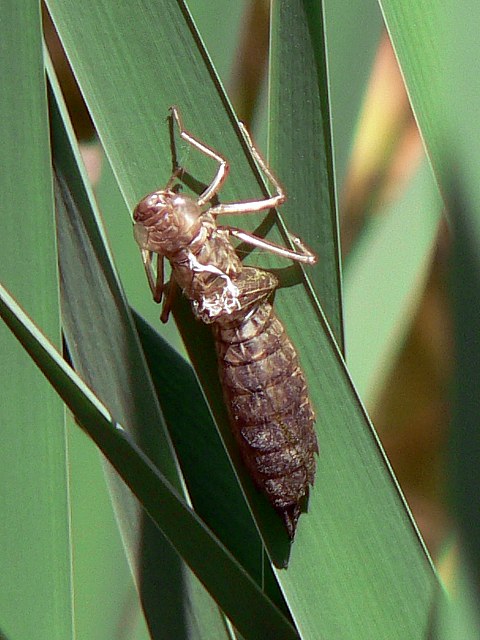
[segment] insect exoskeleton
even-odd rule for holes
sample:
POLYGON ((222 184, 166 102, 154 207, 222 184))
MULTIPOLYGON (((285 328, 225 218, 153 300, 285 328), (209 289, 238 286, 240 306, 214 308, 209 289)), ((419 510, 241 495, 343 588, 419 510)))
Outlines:
POLYGON ((276 190, 276 195, 264 199, 208 206, 223 184, 228 174, 228 163, 222 156, 186 131, 176 108, 172 106, 172 115, 179 129, 181 138, 207 156, 218 162, 217 174, 203 192, 195 198, 177 193, 173 185, 182 172, 176 166, 167 186, 144 197, 134 210, 134 234, 141 250, 146 273, 155 301, 160 302, 165 292, 163 261, 168 258, 172 271, 161 319, 167 321, 175 289, 180 288, 191 304, 192 311, 199 320, 212 325, 216 345, 220 377, 233 431, 244 462, 255 484, 262 490, 283 519, 289 536, 293 539, 302 505, 314 480, 318 447, 314 426, 315 418, 308 394, 306 382, 294 348, 268 300, 278 284, 276 277, 267 271, 243 265, 230 241, 231 237, 298 262, 313 264, 317 258, 298 238, 291 236, 295 251, 236 228, 217 224, 218 215, 250 213, 270 209, 284 203, 284 191, 254 146, 246 129, 241 127, 251 153, 276 190), (157 258, 156 269, 153 264, 153 255, 157 258))

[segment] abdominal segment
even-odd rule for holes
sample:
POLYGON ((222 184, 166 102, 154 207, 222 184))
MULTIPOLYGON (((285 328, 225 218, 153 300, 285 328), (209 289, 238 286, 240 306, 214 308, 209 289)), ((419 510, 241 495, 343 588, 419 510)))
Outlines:
POLYGON ((284 329, 268 302, 264 302, 251 312, 246 319, 234 321, 227 325, 214 324, 214 328, 219 364, 220 376, 233 430, 244 461, 255 483, 266 495, 283 519, 289 535, 293 539, 302 501, 314 479, 318 446, 314 428, 315 416, 309 400, 305 377, 299 366, 297 354, 284 329))

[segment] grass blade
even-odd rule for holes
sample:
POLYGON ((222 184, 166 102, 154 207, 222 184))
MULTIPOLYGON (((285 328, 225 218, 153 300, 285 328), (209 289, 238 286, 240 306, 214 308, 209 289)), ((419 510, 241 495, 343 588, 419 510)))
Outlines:
POLYGON ((343 331, 341 307, 341 285, 339 244, 330 123, 330 116, 324 48, 323 17, 314 8, 317 4, 293 0, 273 3, 272 10, 270 73, 270 110, 269 151, 272 164, 285 185, 288 199, 281 210, 291 227, 319 256, 319 263, 315 269, 309 270, 308 275, 324 309, 325 314, 339 345, 343 349, 343 331), (295 42, 303 45, 291 47, 295 42))
MULTIPOLYGON (((203 52, 198 49, 198 39, 191 23, 176 3, 167 3, 160 8, 156 3, 143 2, 134 6, 135 17, 119 4, 99 12, 93 7, 84 12, 78 3, 51 0, 49 7, 86 98, 126 202, 131 209, 145 192, 167 182, 170 169, 170 141, 166 117, 170 105, 176 102, 189 114, 188 126, 197 116, 198 128, 194 133, 220 149, 232 160, 232 172, 222 197, 226 200, 250 199, 264 195, 258 176, 252 172, 252 160, 245 155, 245 144, 239 130, 232 127, 232 114, 225 107, 224 97, 219 96, 217 81, 213 71, 206 65, 203 52), (152 53, 142 55, 130 47, 148 42, 153 43, 155 65, 144 65, 141 61, 151 58, 152 53), (114 31, 108 26, 113 18, 127 30, 121 40, 114 37, 114 31), (130 79, 125 76, 122 58, 138 68, 130 79), (89 46, 78 39, 78 26, 92 34, 89 46), (156 87, 160 67, 165 90, 159 94, 156 87), (174 42, 182 42, 185 48, 184 55, 180 56, 174 42), (104 64, 98 66, 98 54, 100 49, 105 53, 104 64), (115 101, 117 106, 110 117, 105 115, 115 101), (188 91, 181 89, 178 83, 180 77, 185 85, 188 91), (123 94, 122 101, 116 101, 113 96, 123 94), (198 92, 206 97, 199 101, 198 92), (132 113, 138 114, 132 123, 132 113)), ((204 181, 211 179, 212 165, 183 148, 184 160, 188 157, 189 171, 204 181)), ((266 518, 275 523, 276 531, 282 531, 272 510, 267 510, 266 518)), ((265 503, 250 486, 254 501, 261 504, 260 510, 265 512, 265 503)), ((209 368, 207 384, 212 384, 212 374, 217 379, 216 364, 209 368)), ((253 552, 258 564, 258 572, 262 571, 261 553, 255 548, 253 552)), ((248 228, 256 224, 252 216, 239 224, 248 228)), ((129 254, 116 255, 117 263, 128 259, 129 254)), ((272 230, 272 240, 281 241, 278 233, 272 230)), ((225 431, 230 431, 224 419, 225 431)), ((139 257, 135 252, 135 264, 139 257)))
POLYGON ((456 483, 455 504, 470 562, 473 558, 474 576, 478 588, 478 497, 472 485, 474 478, 465 476, 469 470, 476 475, 474 460, 478 460, 479 442, 476 430, 478 394, 475 382, 478 376, 477 324, 478 253, 480 245, 480 219, 478 212, 480 201, 478 158, 479 141, 477 116, 479 107, 480 85, 474 62, 480 54, 476 25, 480 16, 479 4, 469 1, 458 5, 451 2, 433 4, 426 2, 396 3, 382 0, 382 5, 391 36, 406 82, 410 98, 441 192, 446 196, 454 237, 453 278, 453 297, 455 309, 457 351, 456 402, 454 409, 454 439, 452 445, 456 483))
MULTIPOLYGON (((10 638, 37 638, 41 640, 65 640, 73 637, 72 575, 69 518, 69 495, 64 407, 44 380, 40 379, 33 365, 2 323, 0 327, 0 343, 2 354, 0 381, 2 392, 0 415, 2 442, 0 457, 0 516, 2 523, 0 527, 0 605, 2 630, 10 638)), ((2 142, 2 169, 0 173, 2 208, 0 240, 1 254, 1 282, 12 291, 55 344, 60 344, 57 264, 56 260, 45 82, 42 55, 41 22, 39 2, 3 2, 0 29, 3 62, 0 66, 0 138, 2 142)))
POLYGON ((76 416, 78 421, 103 452, 127 485, 133 491, 145 510, 175 548, 192 567, 205 585, 209 585, 219 604, 242 634, 250 638, 259 636, 292 639, 297 637, 295 630, 215 537, 211 534, 170 483, 157 469, 122 427, 114 421, 106 409, 65 362, 2 286, 0 286, 0 315, 59 394, 76 416))
MULTIPOLYGON (((277 576, 304 637, 355 637, 422 638, 427 627, 436 578, 371 426, 353 389, 341 357, 321 313, 302 286, 293 286, 277 291, 276 307, 297 347, 310 384, 313 402, 318 411, 322 454, 315 488, 311 496, 308 514, 302 516, 296 540, 292 548, 288 570, 277 570, 277 576), (399 612, 409 610, 408 620, 399 612)), ((176 4, 164 2, 161 15, 158 5, 142 2, 127 7, 116 5, 108 11, 103 3, 90 7, 73 2, 50 0, 49 5, 95 120, 130 211, 144 193, 166 183, 170 169, 168 128, 160 126, 172 102, 182 106, 186 124, 197 135, 232 160, 233 171, 222 198, 233 201, 258 197, 262 191, 231 114, 200 48, 195 32, 176 4), (87 45, 78 36, 79 29, 92 35, 87 45)), ((187 335, 201 380, 233 460, 238 455, 229 444, 229 429, 219 394, 214 353, 201 326, 187 335)), ((272 559, 289 552, 282 530, 239 467, 238 472, 272 559)), ((182 159, 198 180, 207 182, 213 170, 194 153, 184 151, 182 159)), ((255 263, 270 266, 279 264, 260 256, 255 263)), ((254 221, 245 220, 251 230, 254 221)))
POLYGON ((477 488, 479 479, 478 462, 480 451, 480 438, 478 432, 478 411, 480 400, 478 382, 480 350, 478 340, 479 319, 478 314, 480 275, 479 249, 480 242, 478 213, 469 201, 457 177, 452 183, 449 195, 449 210, 455 231, 452 261, 452 274, 451 293, 454 310, 456 361, 455 402, 453 413, 453 426, 450 444, 450 458, 454 485, 453 498, 455 511, 460 528, 466 563, 465 571, 466 583, 471 580, 478 593, 480 586, 480 573, 479 569, 480 547, 478 536, 480 528, 479 503, 477 488))
MULTIPOLYGON (((153 380, 182 469, 192 502, 197 512, 229 549, 240 563, 259 584, 272 579, 269 565, 261 568, 259 561, 263 551, 258 539, 258 533, 252 519, 237 479, 216 428, 193 370, 138 314, 134 313, 135 322, 153 380), (184 402, 188 393, 189 403, 184 402)), ((282 608, 284 604, 274 579, 268 590, 270 597, 282 608)))
POLYGON ((426 0, 415 2, 409 0, 401 4, 386 0, 379 0, 393 45, 403 73, 412 107, 425 143, 427 152, 438 180, 441 174, 440 165, 444 142, 448 140, 443 97, 442 78, 445 68, 444 48, 447 42, 447 15, 445 4, 439 3, 434 6, 426 0))
MULTIPOLYGON (((128 426, 142 448, 178 489, 182 491, 182 482, 176 467, 176 459, 156 401, 127 308, 91 207, 91 196, 85 187, 73 136, 63 105, 57 105, 52 95, 52 132, 56 178, 57 225, 62 285, 62 306, 65 334, 73 362, 88 384, 109 407, 119 421, 128 426), (72 187, 66 183, 67 176, 72 187)), ((120 526, 149 627, 154 637, 188 636, 190 628, 194 638, 209 633, 219 638, 225 635, 224 623, 217 608, 159 533, 150 520, 146 518, 116 475, 107 473, 120 526), (178 611, 176 616, 169 615, 172 610, 178 611), (184 599, 190 604, 184 608, 184 599)))
POLYGON ((327 53, 331 111, 334 116, 332 127, 335 154, 334 155, 336 183, 340 196, 346 173, 358 120, 372 66, 384 26, 377 0, 365 0, 360 3, 353 3, 348 0, 324 0, 325 28, 328 45, 327 53))
POLYGON ((347 262, 345 269, 345 312, 348 364, 350 372, 362 399, 370 405, 374 404, 394 364, 419 302, 431 264, 432 253, 435 245, 442 206, 428 163, 424 161, 401 197, 391 204, 387 210, 378 213, 368 223, 347 262))
MULTIPOLYGON (((429 623, 431 601, 435 590, 435 579, 380 449, 327 327, 316 325, 310 308, 300 302, 291 291, 289 313, 285 316, 290 334, 295 331, 295 345, 305 344, 302 361, 311 387, 312 398, 318 413, 321 454, 315 487, 310 500, 308 517, 301 522, 297 541, 293 547, 288 571, 276 573, 303 638, 331 637, 380 638, 423 637, 429 623), (415 619, 395 621, 400 600, 415 619), (392 535, 403 550, 399 555, 392 549, 392 535), (369 602, 363 617, 361 603, 369 602), (366 551, 374 538, 374 552, 366 551), (394 520, 396 524, 388 535, 385 527, 392 526, 394 520), (409 570, 402 570, 407 555, 409 570), (341 624, 335 613, 342 609, 341 624), (314 602, 321 595, 321 606, 314 602)), ((285 172, 317 172, 318 157, 309 150, 318 138, 318 125, 312 124, 309 99, 304 106, 291 102, 304 92, 309 96, 316 87, 313 81, 307 84, 312 65, 304 62, 316 55, 321 98, 316 98, 322 106, 327 102, 321 16, 311 7, 303 15, 300 2, 278 3, 277 8, 285 23, 280 47, 272 53, 281 56, 271 64, 282 73, 283 68, 296 63, 289 74, 281 76, 280 87, 274 87, 287 102, 290 121, 275 123, 280 132, 272 142, 291 140, 278 154, 286 164, 285 172), (306 119, 303 144, 298 144, 299 150, 291 151, 297 144, 296 123, 306 119), (298 91, 298 83, 305 83, 302 90, 298 91), (298 63, 303 60, 305 69, 298 63)), ((336 235, 335 202, 331 197, 323 223, 316 231, 321 240, 334 246, 336 235)), ((296 208, 308 218, 310 193, 304 188, 298 190, 296 208)), ((323 193, 332 193, 332 171, 323 170, 323 193)), ((329 111, 326 107, 322 112, 324 130, 329 128, 329 111)), ((339 276, 338 272, 328 275, 333 292, 339 276)), ((328 139, 325 154, 332 167, 328 139)), ((274 99, 282 104, 274 92, 274 99)))

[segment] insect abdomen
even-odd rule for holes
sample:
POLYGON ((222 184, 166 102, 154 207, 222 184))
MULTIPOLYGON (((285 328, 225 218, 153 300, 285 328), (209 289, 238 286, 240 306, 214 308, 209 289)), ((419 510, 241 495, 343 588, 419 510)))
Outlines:
POLYGON ((302 499, 308 492, 308 486, 313 483, 316 468, 315 455, 318 451, 316 435, 313 427, 315 418, 309 399, 304 375, 300 368, 295 350, 269 303, 264 302, 249 315, 248 319, 238 320, 226 326, 214 325, 220 373, 225 398, 230 414, 232 427, 246 465, 255 483, 266 494, 270 501, 283 518, 290 537, 294 537, 302 499))

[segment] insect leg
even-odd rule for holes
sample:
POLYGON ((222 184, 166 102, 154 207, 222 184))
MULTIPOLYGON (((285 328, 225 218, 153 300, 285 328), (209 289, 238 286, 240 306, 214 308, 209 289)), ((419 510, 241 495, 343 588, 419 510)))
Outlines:
POLYGON ((296 236, 289 234, 290 239, 294 245, 298 248, 298 251, 290 250, 280 245, 276 244, 237 228, 228 226, 218 226, 218 229, 223 230, 246 243, 266 250, 277 255, 307 264, 315 264, 317 261, 317 256, 296 236))
POLYGON ((163 323, 167 323, 169 318, 173 303, 178 287, 176 282, 172 274, 172 276, 168 284, 167 292, 165 297, 160 318, 163 323))
POLYGON ((164 289, 164 259, 163 255, 157 255, 157 269, 156 274, 155 289, 153 295, 155 302, 159 303, 161 302, 164 289))
POLYGON ((279 204, 283 203, 286 197, 282 186, 269 168, 265 160, 253 143, 251 136, 243 122, 239 122, 239 125, 246 140, 249 148, 252 154, 265 175, 274 187, 277 193, 277 197, 283 198, 279 204))
POLYGON ((277 195, 261 200, 221 204, 211 208, 208 212, 214 215, 229 214, 239 214, 252 213, 277 207, 284 203, 286 199, 286 195, 282 186, 269 168, 265 160, 254 145, 250 135, 244 124, 241 122, 238 122, 250 150, 262 171, 274 187, 277 195))
POLYGON ((185 130, 180 114, 176 106, 170 107, 172 115, 178 126, 181 138, 203 153, 205 155, 217 161, 219 165, 215 176, 211 183, 199 197, 197 203, 201 206, 205 204, 213 198, 216 193, 220 190, 228 175, 229 169, 229 165, 226 159, 224 158, 210 147, 201 142, 185 130))
POLYGON ((152 262, 153 252, 146 249, 141 249, 142 259, 145 271, 150 288, 155 302, 159 303, 161 302, 164 288, 164 257, 157 254, 157 263, 156 274, 152 262))
POLYGON ((171 190, 174 184, 178 177, 182 174, 183 170, 181 167, 177 166, 173 171, 171 176, 168 182, 165 187, 165 190, 171 190))

